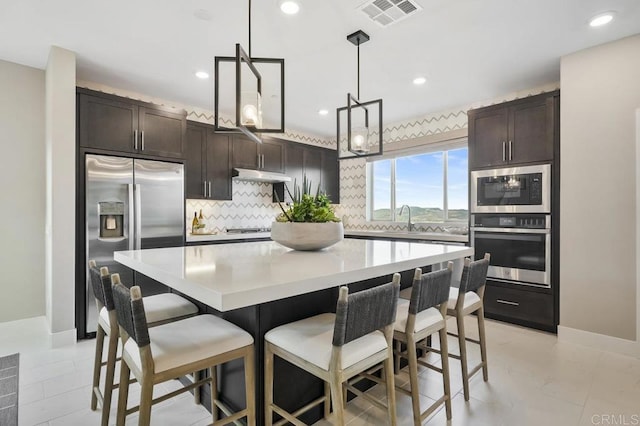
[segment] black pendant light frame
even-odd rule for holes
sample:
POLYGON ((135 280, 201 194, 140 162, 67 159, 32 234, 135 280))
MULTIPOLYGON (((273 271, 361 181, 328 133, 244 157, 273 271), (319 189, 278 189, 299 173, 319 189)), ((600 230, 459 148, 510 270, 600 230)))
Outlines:
POLYGON ((363 102, 360 101, 360 45, 370 40, 370 37, 361 30, 359 30, 347 36, 347 40, 357 46, 357 98, 350 93, 347 94, 347 106, 343 107, 337 108, 337 138, 338 160, 367 157, 383 154, 383 128, 382 124, 383 118, 383 103, 382 99, 363 102), (369 107, 374 106, 376 104, 378 108, 378 151, 371 153, 367 151, 361 151, 355 148, 352 143, 352 112, 358 108, 364 109, 365 127, 369 129, 369 107), (345 110, 347 114, 347 153, 352 155, 342 155, 342 151, 340 147, 341 123, 340 116, 345 110))
POLYGON ((262 143, 262 141, 255 133, 284 133, 285 129, 285 83, 284 62, 284 58, 251 58, 251 0, 249 0, 249 53, 247 54, 239 43, 236 46, 236 54, 234 57, 224 56, 216 56, 214 59, 214 72, 215 76, 214 85, 214 130, 220 132, 242 132, 253 141, 257 143, 262 143), (280 68, 280 126, 277 128, 259 128, 255 126, 246 126, 241 124, 241 116, 242 102, 241 97, 242 85, 241 72, 243 63, 247 65, 256 79, 257 83, 257 94, 262 97, 262 76, 254 64, 278 64, 280 68), (236 100, 235 105, 235 128, 225 127, 219 125, 219 92, 220 84, 219 75, 220 63, 223 62, 235 63, 235 78, 236 82, 235 89, 236 100))

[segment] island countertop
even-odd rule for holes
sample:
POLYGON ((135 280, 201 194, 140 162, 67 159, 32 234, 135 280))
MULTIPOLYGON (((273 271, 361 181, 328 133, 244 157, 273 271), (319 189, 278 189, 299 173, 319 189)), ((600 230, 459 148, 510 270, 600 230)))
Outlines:
POLYGON ((115 260, 219 311, 226 311, 255 305, 389 274, 422 266, 436 264, 472 255, 473 248, 460 246, 376 240, 345 239, 339 243, 322 251, 307 252, 290 250, 272 241, 253 242, 123 251, 115 252, 115 260))

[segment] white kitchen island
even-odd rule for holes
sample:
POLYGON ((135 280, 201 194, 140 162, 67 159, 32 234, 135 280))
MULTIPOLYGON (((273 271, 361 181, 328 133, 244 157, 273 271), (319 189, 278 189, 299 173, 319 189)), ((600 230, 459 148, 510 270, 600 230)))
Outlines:
MULTIPOLYGON (((347 238, 332 247, 316 252, 293 251, 272 241, 218 244, 115 252, 115 260, 199 302, 204 311, 218 315, 242 327, 254 336, 256 349, 256 402, 258 424, 264 424, 263 393, 263 336, 268 330, 283 324, 321 313, 335 311, 339 285, 349 285, 351 293, 390 281, 392 273, 403 272, 403 287, 410 286, 414 268, 425 268, 472 255, 474 250, 470 247, 400 241, 352 239, 347 238)), ((323 394, 323 382, 276 358, 275 369, 275 393, 279 405, 292 412, 323 394)), ((240 364, 229 363, 221 368, 220 396, 232 409, 241 408, 244 403, 243 371, 240 364)), ((303 419, 308 425, 322 417, 321 407, 306 413, 303 419)), ((202 392, 202 403, 209 406, 209 391, 202 392)))

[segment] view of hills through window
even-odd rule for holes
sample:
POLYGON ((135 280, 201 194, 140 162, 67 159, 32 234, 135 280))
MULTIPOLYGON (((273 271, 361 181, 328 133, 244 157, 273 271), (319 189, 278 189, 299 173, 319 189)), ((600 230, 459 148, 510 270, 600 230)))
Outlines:
POLYGON ((407 205, 411 207, 412 223, 453 221, 464 222, 468 220, 468 148, 463 148, 402 157, 378 161, 372 164, 373 170, 373 205, 372 220, 393 221, 391 211, 395 209, 395 220, 401 222, 408 221, 408 211, 405 207, 402 215, 399 214, 402 206, 407 205), (392 174, 394 169, 392 162, 395 162, 395 189, 392 184, 392 174), (395 206, 391 207, 392 199, 392 192, 395 192, 395 206))

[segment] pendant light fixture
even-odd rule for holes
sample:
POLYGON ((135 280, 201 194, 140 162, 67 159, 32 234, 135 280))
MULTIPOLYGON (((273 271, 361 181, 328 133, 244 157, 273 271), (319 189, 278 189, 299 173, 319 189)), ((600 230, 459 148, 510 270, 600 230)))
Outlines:
MULTIPOLYGON (((284 59, 276 58, 262 58, 252 57, 251 42, 251 23, 252 1, 248 0, 248 55, 238 42, 235 47, 235 57, 216 56, 214 68, 215 77, 214 88, 214 127, 217 132, 241 132, 256 143, 263 143, 257 133, 284 133, 284 115, 285 111, 284 98, 284 59), (235 79, 235 127, 223 126, 220 111, 221 69, 224 63, 236 65, 231 80, 235 79), (277 88, 277 78, 279 74, 279 97, 277 89, 269 91, 270 95, 267 101, 272 107, 274 100, 279 98, 279 108, 275 107, 268 111, 270 113, 266 118, 263 109, 265 102, 263 97, 265 82, 262 75, 265 71, 269 71, 269 75, 274 77, 274 81, 270 81, 270 89, 277 88)), ((225 87, 232 85, 232 81, 225 81, 225 87)))
POLYGON ((357 46, 357 98, 350 93, 347 94, 347 107, 337 108, 337 129, 338 159, 344 159, 381 155, 383 151, 382 140, 383 133, 382 120, 382 99, 367 101, 360 101, 360 45, 370 40, 369 36, 361 30, 359 30, 347 36, 347 40, 357 46))

